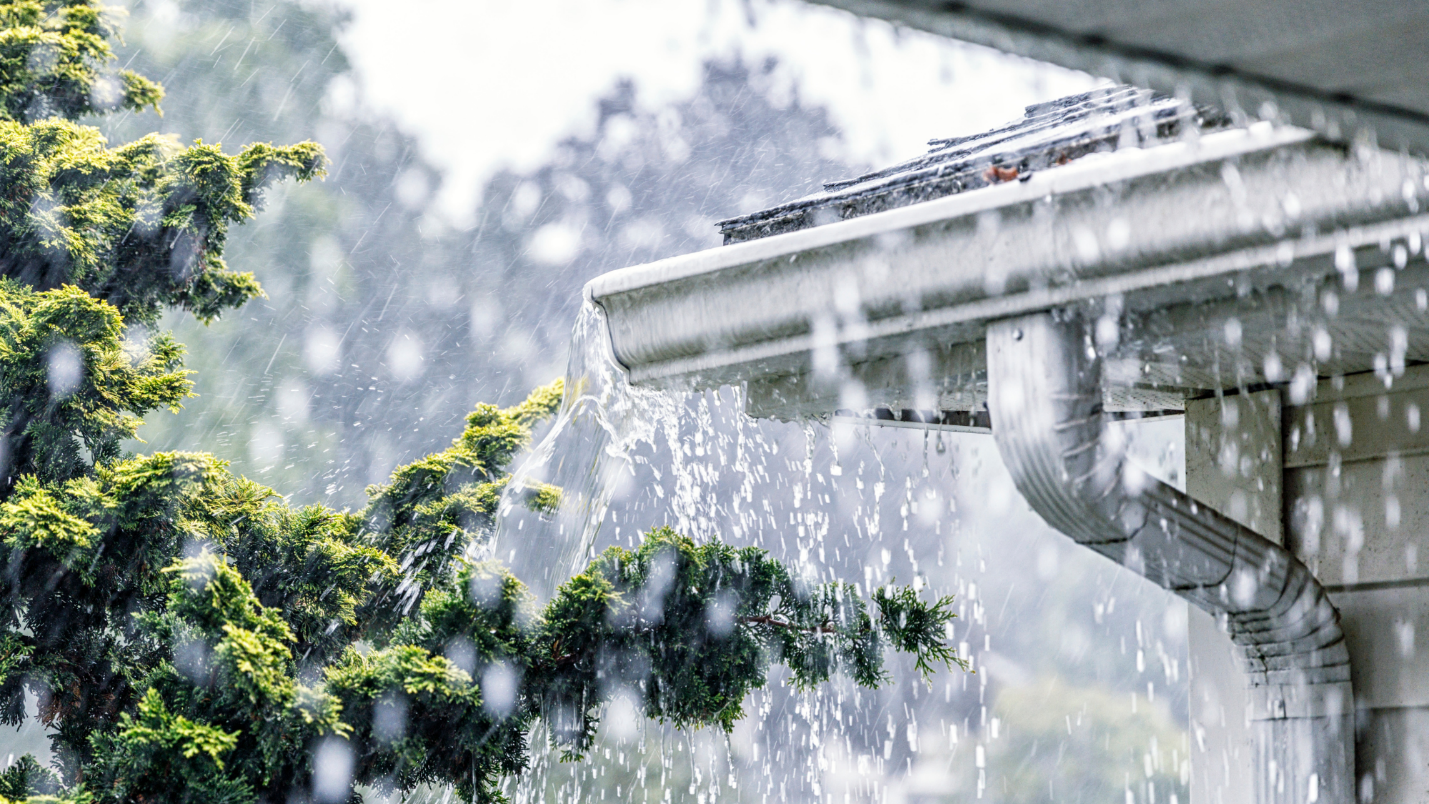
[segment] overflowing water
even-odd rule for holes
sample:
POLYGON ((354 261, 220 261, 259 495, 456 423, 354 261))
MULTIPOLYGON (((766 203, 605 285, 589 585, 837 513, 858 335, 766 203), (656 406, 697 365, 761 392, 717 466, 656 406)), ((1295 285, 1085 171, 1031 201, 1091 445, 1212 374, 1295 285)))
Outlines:
POLYGON ((562 404, 552 427, 516 468, 505 492, 491 549, 493 556, 509 565, 541 601, 549 599, 562 581, 578 572, 588 557, 619 481, 630 474, 630 456, 638 444, 651 442, 661 421, 673 420, 679 401, 675 395, 631 385, 613 355, 603 312, 589 301, 582 307, 573 330, 562 404), (523 502, 528 493, 544 484, 560 489, 560 505, 553 514, 529 511, 523 502))
MULTIPOLYGON (((575 326, 565 398, 556 422, 520 463, 506 495, 492 551, 544 598, 606 545, 634 546, 648 529, 665 524, 692 538, 763 547, 809 580, 845 580, 867 591, 889 582, 912 583, 928 594, 954 594, 959 615, 952 639, 978 672, 943 671, 925 686, 902 656, 888 656, 893 680, 875 691, 839 679, 805 694, 786 686, 780 671, 746 701, 746 716, 728 735, 713 728, 688 734, 644 719, 632 691, 612 688, 596 747, 582 763, 561 763, 536 730, 532 768, 506 786, 514 801, 855 801, 976 800, 1001 787, 1056 784, 1122 796, 1130 770, 1136 801, 1172 800, 1188 760, 1184 606, 1140 579, 1076 547, 1046 528, 1019 498, 988 436, 872 427, 845 420, 787 423, 747 417, 740 388, 678 393, 631 386, 613 356, 601 311, 588 305, 575 326), (562 488, 559 510, 543 516, 522 506, 524 492, 544 482, 562 488), (1099 757, 1092 771, 1071 773, 1055 759, 1071 746, 1099 757)), ((1134 454, 1142 454, 1151 472, 1174 481, 1181 472, 1175 420, 1124 426, 1134 454)))

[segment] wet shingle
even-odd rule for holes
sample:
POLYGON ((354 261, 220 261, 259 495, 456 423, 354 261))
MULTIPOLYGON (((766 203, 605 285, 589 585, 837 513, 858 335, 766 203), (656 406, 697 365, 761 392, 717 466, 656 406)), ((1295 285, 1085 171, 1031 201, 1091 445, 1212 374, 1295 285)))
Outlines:
POLYGON ((1127 147, 1144 147, 1181 138, 1203 130, 1227 126, 1228 122, 1221 114, 1139 88, 1117 85, 1026 107, 1024 118, 988 132, 965 137, 932 140, 925 156, 852 179, 824 184, 824 192, 719 223, 726 244, 751 240, 878 212, 1014 180, 1024 180, 1037 171, 1061 165, 1087 155, 1127 147))

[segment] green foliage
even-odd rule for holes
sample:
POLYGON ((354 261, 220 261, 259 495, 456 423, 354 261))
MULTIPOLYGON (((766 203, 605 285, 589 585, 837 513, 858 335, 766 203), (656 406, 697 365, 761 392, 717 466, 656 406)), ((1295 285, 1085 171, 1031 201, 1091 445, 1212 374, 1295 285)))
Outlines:
MULTIPOLYGON (((100 800, 252 801, 259 792, 285 788, 305 771, 295 760, 312 741, 326 735, 345 735, 349 729, 339 720, 340 705, 330 693, 297 680, 292 633, 279 611, 261 604, 246 581, 227 561, 206 551, 193 558, 177 561, 161 571, 168 578, 167 606, 142 613, 135 634, 140 639, 168 646, 129 690, 133 707, 126 706, 114 728, 97 729, 90 735, 84 766, 100 800)), ((140 667, 131 666, 125 669, 132 677, 140 667)))
POLYGON ((236 156, 224 154, 217 145, 180 146, 175 139, 153 135, 111 150, 98 129, 61 119, 47 119, 31 124, 0 121, 0 182, 9 189, 0 196, 0 245, 4 246, 3 275, 43 290, 71 284, 114 305, 130 322, 153 323, 165 305, 176 305, 206 322, 262 293, 252 275, 228 271, 221 257, 229 225, 252 217, 269 182, 289 176, 305 181, 323 175, 324 159, 321 148, 312 142, 278 148, 262 144, 252 145, 236 156))
POLYGON ((915 655, 917 669, 927 680, 935 670, 934 663, 946 666, 955 664, 964 670, 968 670, 967 662, 957 657, 954 650, 945 643, 947 626, 956 615, 951 612, 952 598, 942 598, 930 606, 918 599, 916 591, 908 587, 892 588, 881 588, 875 591, 873 599, 890 642, 895 649, 915 655))
POLYGON ((31 755, 23 755, 0 775, 0 801, 13 800, 22 800, 36 796, 47 796, 61 791, 60 781, 54 773, 40 765, 31 755))
POLYGON ((228 271, 221 258, 229 225, 253 217, 266 187, 286 177, 306 181, 324 174, 323 149, 311 142, 281 147, 253 143, 236 156, 200 142, 185 148, 174 138, 151 135, 111 150, 99 129, 74 122, 79 117, 122 109, 157 108, 162 89, 132 72, 112 70, 113 12, 91 0, 30 0, 0 4, 0 151, 0 251, 0 275, 44 291, 71 285, 112 304, 130 323, 153 323, 167 305, 179 306, 206 322, 262 293, 252 275, 228 271))
POLYGON ((926 605, 910 590, 877 590, 875 600, 898 600, 898 606, 880 606, 876 620, 851 584, 807 585, 790 576, 786 567, 756 547, 738 549, 719 543, 699 545, 665 527, 648 532, 637 551, 611 547, 584 572, 564 584, 545 612, 534 645, 534 705, 576 757, 588 747, 596 729, 602 691, 614 683, 640 688, 646 715, 684 728, 715 725, 728 730, 742 715, 747 693, 764 685, 772 658, 791 668, 796 687, 812 688, 842 668, 858 684, 874 688, 883 681, 882 656, 886 640, 926 661, 958 662, 941 633, 953 616, 945 599, 926 605), (903 624, 917 620, 921 628, 903 624))
POLYGON ((116 35, 117 11, 86 2, 71 0, 21 0, 0 4, 0 115, 10 121, 29 122, 50 117, 74 118, 121 108, 138 111, 150 106, 156 110, 163 95, 161 87, 129 70, 112 70, 115 57, 107 40, 116 35))
MULTIPOLYGON (((696 544, 665 529, 653 530, 637 551, 608 550, 542 609, 504 567, 471 559, 491 533, 513 458, 562 401, 559 381, 511 408, 479 404, 450 448, 397 468, 360 511, 295 506, 209 455, 180 452, 128 455, 120 447, 150 410, 177 407, 190 391, 180 346, 169 336, 140 334, 169 306, 206 321, 262 292, 250 276, 228 271, 221 259, 229 225, 251 217, 271 182, 319 177, 325 160, 317 145, 250 145, 235 156, 201 142, 186 148, 154 134, 111 150, 98 130, 74 122, 76 115, 155 104, 161 91, 135 75, 108 72, 107 12, 91 0, 0 5, 0 174, 0 423, 4 428, 0 490, 0 721, 20 723, 27 690, 40 700, 39 717, 53 732, 57 780, 26 758, 0 776, 0 800, 58 792, 75 802, 243 802, 351 798, 351 783, 404 792, 422 784, 453 785, 465 797, 494 802, 500 779, 527 767, 529 731, 539 717, 573 757, 589 747, 605 699, 621 685, 640 690, 647 715, 682 726, 731 726, 775 659, 791 667, 798 686, 813 686, 841 669, 867 687, 880 683, 885 645, 916 653, 920 668, 957 660, 941 639, 950 615, 946 600, 925 604, 909 591, 877 592, 873 613, 849 584, 806 585, 758 549, 696 544)), ((540 486, 523 493, 527 506, 554 511, 560 492, 540 486)))
POLYGON ((188 372, 181 369, 182 348, 165 334, 137 343, 125 343, 121 316, 113 306, 71 285, 40 293, 8 280, 0 280, 0 391, 6 404, 0 409, 6 445, 0 487, 8 488, 17 476, 30 474, 47 481, 61 481, 84 475, 92 464, 116 459, 122 440, 133 437, 143 413, 161 407, 176 409, 189 392, 188 372))

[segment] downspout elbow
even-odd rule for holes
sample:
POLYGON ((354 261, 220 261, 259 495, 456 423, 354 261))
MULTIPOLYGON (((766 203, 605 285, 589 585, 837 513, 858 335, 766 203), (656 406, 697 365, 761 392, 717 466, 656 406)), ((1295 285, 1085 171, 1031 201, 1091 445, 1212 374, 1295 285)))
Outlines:
POLYGON ((1046 522, 1069 537, 1175 593, 1216 617, 1234 642, 1252 694, 1251 728, 1256 740, 1257 803, 1353 802, 1354 762, 1353 702, 1349 658, 1337 609, 1306 566, 1284 548, 1166 484, 1127 466, 1119 450, 1105 436, 1101 397, 1101 361, 1083 320, 1044 313, 995 323, 988 330, 989 405, 997 445, 1019 491, 1046 522))

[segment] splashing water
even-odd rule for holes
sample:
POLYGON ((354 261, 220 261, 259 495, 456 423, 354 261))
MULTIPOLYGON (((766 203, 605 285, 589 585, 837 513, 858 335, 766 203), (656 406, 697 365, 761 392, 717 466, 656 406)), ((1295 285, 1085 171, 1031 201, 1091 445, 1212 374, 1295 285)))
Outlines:
MULTIPOLYGON (((778 676, 747 700, 747 716, 728 734, 710 730, 688 735, 642 718, 637 706, 612 704, 596 746, 584 763, 560 763, 552 750, 533 750, 532 767, 504 787, 514 802, 625 800, 645 802, 816 800, 884 801, 928 788, 973 799, 980 785, 1000 789, 1028 746, 1009 737, 1040 728, 1033 738, 1080 745, 1088 734, 1115 729, 1177 769, 1187 754, 1185 738, 1167 718, 1168 701, 1184 709, 1184 640, 1139 626, 1163 622, 1161 590, 1111 582, 1126 573, 1068 549, 1021 505, 985 436, 855 426, 847 422, 782 422, 748 417, 741 388, 680 394, 631 386, 613 355, 602 310, 588 304, 574 325, 565 398, 551 429, 518 465, 503 501, 489 555, 506 563, 544 601, 601 546, 637 546, 642 532, 663 523, 694 539, 761 547, 811 581, 848 580, 867 590, 896 580, 958 594, 955 643, 987 673, 942 675, 926 688, 893 658, 891 683, 877 690, 855 689, 844 679, 807 692, 788 688, 778 676), (561 487, 558 510, 542 515, 523 504, 543 483, 561 487), (1110 707, 1097 691, 1103 685, 1141 695, 1113 701, 1127 710, 1098 720, 1084 713, 1110 707), (1056 681, 1057 716, 1048 721, 1045 688, 1056 681), (1026 594, 1028 586, 1058 587, 1056 594, 1026 594)), ((1058 770, 1037 772, 1062 784, 1080 784, 1058 770)), ((548 745, 541 726, 531 737, 532 746, 548 745)))
POLYGON ((631 385, 612 351, 604 313, 596 304, 585 302, 573 329, 563 401, 554 425, 513 474, 502 501, 490 555, 508 565, 542 602, 551 598, 559 584, 579 570, 588 558, 622 472, 628 473, 630 455, 638 444, 652 441, 661 422, 676 420, 681 400, 676 394, 631 385), (542 514, 528 509, 523 500, 547 483, 561 490, 558 510, 542 514))

